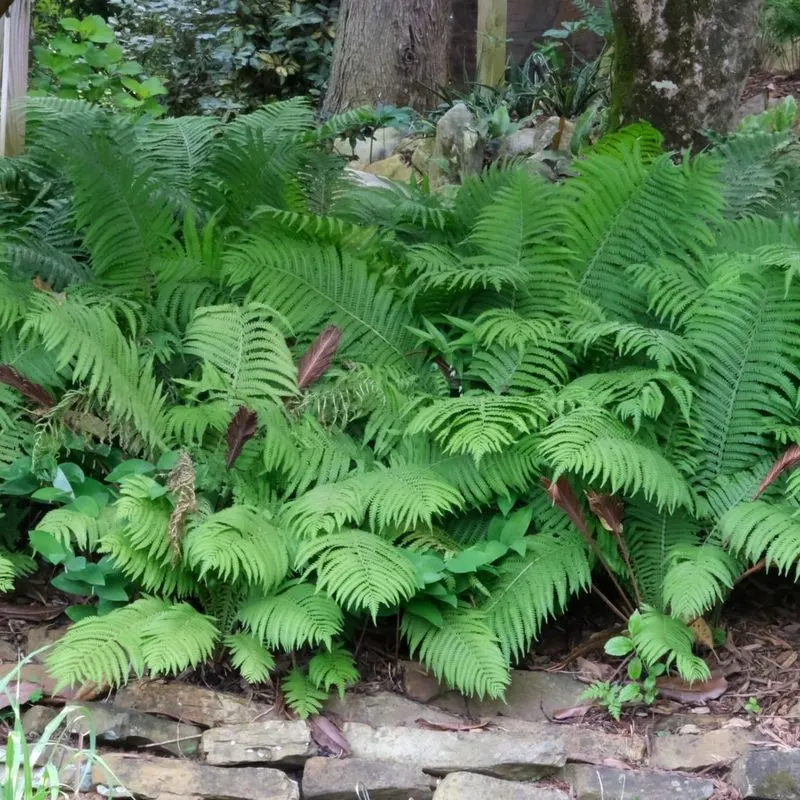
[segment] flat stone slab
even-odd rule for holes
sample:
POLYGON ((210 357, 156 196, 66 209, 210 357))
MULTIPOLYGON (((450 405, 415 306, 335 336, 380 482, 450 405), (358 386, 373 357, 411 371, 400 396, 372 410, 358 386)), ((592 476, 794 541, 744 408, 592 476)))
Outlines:
POLYGON ((356 758, 311 758, 306 762, 302 779, 302 791, 304 800, 354 800, 356 784, 361 783, 368 789, 371 800, 428 800, 432 797, 436 779, 423 773, 418 767, 408 764, 369 761, 356 758))
POLYGON ((389 726, 416 726, 416 721, 421 718, 434 723, 458 723, 464 721, 455 715, 432 706, 423 704, 390 692, 381 691, 374 694, 358 694, 348 692, 343 699, 335 696, 325 704, 325 711, 336 715, 346 722, 354 722, 370 725, 374 727, 389 726))
POLYGON ((505 703, 501 700, 468 700, 456 692, 449 692, 436 699, 436 705, 455 714, 477 716, 484 718, 499 716, 506 716, 533 722, 546 721, 556 709, 571 707, 578 704, 580 695, 585 691, 586 685, 565 674, 516 670, 512 674, 511 682, 506 692, 505 703))
POLYGON ((646 754, 646 742, 642 736, 614 734, 576 724, 557 725, 552 723, 532 722, 503 717, 491 720, 499 730, 532 738, 544 738, 557 736, 563 740, 567 761, 595 764, 601 764, 609 757, 635 765, 643 762, 646 754))
POLYGON ((114 700, 115 705, 148 713, 158 713, 181 721, 193 723, 207 728, 280 718, 271 706, 250 701, 241 696, 212 690, 202 687, 179 682, 167 682, 159 680, 133 683, 121 688, 117 693, 114 700))
POLYGON ((354 757, 375 761, 384 761, 418 765, 426 772, 437 775, 463 771, 484 773, 496 777, 518 780, 527 780, 551 773, 567 763, 563 740, 555 735, 541 738, 532 738, 506 733, 483 731, 440 731, 407 727, 372 727, 356 723, 344 724, 342 733, 349 744, 354 757))
POLYGON ((752 732, 745 729, 729 728, 697 734, 668 734, 654 736, 649 766, 656 769, 680 771, 694 771, 717 765, 727 764, 746 753, 750 747, 749 742, 752 738, 752 732))
POLYGON ((743 800, 800 800, 800 751, 796 750, 784 752, 765 750, 753 750, 734 763, 729 780, 740 792, 743 800))
POLYGON ((99 743, 133 748, 148 744, 150 751, 160 751, 179 756, 195 755, 199 750, 202 731, 199 727, 165 719, 131 709, 121 708, 111 704, 92 702, 83 704, 65 720, 65 728, 72 734, 88 734, 93 731, 99 743))
POLYGON ((113 788, 122 787, 141 800, 176 800, 180 798, 224 798, 228 800, 300 800, 299 785, 279 770, 264 768, 218 768, 183 759, 176 759, 136 756, 112 753, 103 755, 105 765, 95 764, 92 771, 93 784, 113 788))
POLYGON ((572 786, 577 800, 616 800, 621 797, 627 800, 708 800, 714 792, 715 787, 712 781, 686 776, 638 770, 621 770, 605 767, 581 765, 570 765, 563 771, 563 776, 572 786))
POLYGON ((469 773, 451 773, 444 778, 436 790, 433 800, 570 800, 569 795, 563 791, 539 786, 534 783, 502 780, 482 775, 469 773))
POLYGON ((208 764, 220 766, 252 764, 268 764, 275 767, 301 767, 309 757, 317 755, 317 748, 313 742, 307 723, 297 720, 268 721, 220 727, 208 730, 202 736, 202 749, 208 764))

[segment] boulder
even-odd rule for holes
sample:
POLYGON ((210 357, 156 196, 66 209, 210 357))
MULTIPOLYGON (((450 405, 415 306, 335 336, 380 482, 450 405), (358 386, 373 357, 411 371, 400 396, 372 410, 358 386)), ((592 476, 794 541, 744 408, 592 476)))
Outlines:
POLYGON ((476 772, 514 780, 526 780, 552 773, 567 762, 562 739, 554 734, 543 738, 530 738, 506 733, 483 731, 443 731, 405 727, 384 727, 376 728, 356 723, 348 723, 343 726, 342 733, 349 744, 354 758, 417 765, 429 774, 440 775, 461 771, 476 772))
POLYGON ((480 799, 493 800, 570 800, 569 795, 561 790, 538 786, 534 783, 508 781, 470 773, 451 773, 440 783, 434 795, 434 800, 476 800, 480 799))
POLYGON ((482 171, 485 149, 485 142, 479 133, 476 118, 464 103, 457 103, 438 120, 430 172, 431 182, 436 185, 457 179, 462 181, 466 176, 478 174, 482 171))
POLYGON ((308 758, 318 754, 312 739, 308 725, 301 720, 268 720, 242 725, 224 726, 206 731, 202 737, 202 749, 208 764, 220 766, 243 764, 268 764, 275 767, 301 767, 308 758))
POLYGON ((568 120, 562 121, 560 117, 554 116, 541 121, 533 127, 520 129, 510 134, 502 140, 499 153, 501 158, 512 158, 536 154, 546 150, 569 151, 575 124, 568 120))
POLYGON ((430 800, 436 780, 427 775, 413 764, 405 764, 369 761, 361 759, 311 758, 306 762, 302 779, 302 792, 304 800, 354 800, 354 786, 360 783, 367 787, 371 800, 430 800))
POLYGON ((406 695, 413 700, 423 703, 427 703, 444 693, 446 689, 442 686, 436 677, 430 673, 418 662, 406 661, 401 663, 403 679, 406 695))
MULTIPOLYGON (((49 648, 65 635, 69 628, 68 626, 37 625, 28 629, 26 651, 29 655, 44 648, 49 648)), ((46 654, 44 651, 35 659, 40 662, 46 654)))
POLYGON ((435 149, 435 139, 430 137, 418 139, 411 155, 411 162, 413 167, 423 176, 428 175, 430 170, 430 162, 435 149))
POLYGON ((178 682, 167 682, 159 680, 134 683, 120 689, 113 700, 116 706, 144 712, 157 713, 185 722, 189 722, 205 727, 214 727, 223 725, 248 723, 253 721, 280 718, 272 706, 252 701, 242 696, 216 691, 199 686, 178 682))
POLYGON ((571 784, 576 800, 614 800, 618 798, 649 800, 707 800, 714 792, 714 783, 709 780, 678 775, 636 770, 622 770, 605 767, 578 765, 570 765, 563 771, 563 777, 571 784))
POLYGON ((278 770, 265 768, 218 768, 183 759, 134 756, 113 753, 104 755, 102 762, 93 766, 92 779, 100 794, 119 796, 135 796, 140 800, 177 800, 181 798, 225 798, 229 800, 299 800, 300 795, 297 783, 278 770), (129 794, 117 794, 122 786, 129 794))
POLYGON ((362 171, 392 180, 403 182, 407 182, 413 173, 412 167, 408 165, 401 155, 397 154, 385 159, 362 166, 362 171))
POLYGON ((371 138, 359 139, 351 146, 350 142, 344 138, 337 139, 334 144, 334 152, 351 159, 355 155, 356 163, 356 168, 362 169, 369 164, 386 159, 393 155, 405 135, 396 128, 384 127, 375 130, 371 138))
POLYGON ((70 733, 87 735, 93 731, 99 743, 134 748, 145 745, 153 752, 164 752, 180 756, 194 755, 199 749, 202 731, 198 726, 176 722, 138 711, 103 703, 82 703, 78 709, 66 718, 65 727, 70 733))
POLYGON ((652 768, 667 770, 695 771, 709 767, 728 764, 748 751, 752 733, 746 729, 728 728, 697 734, 667 734, 654 737, 649 764, 652 768))
POLYGON ((784 752, 767 750, 753 750, 737 760, 734 764, 730 774, 729 780, 739 791, 743 800, 800 800, 800 750, 793 750, 784 752))

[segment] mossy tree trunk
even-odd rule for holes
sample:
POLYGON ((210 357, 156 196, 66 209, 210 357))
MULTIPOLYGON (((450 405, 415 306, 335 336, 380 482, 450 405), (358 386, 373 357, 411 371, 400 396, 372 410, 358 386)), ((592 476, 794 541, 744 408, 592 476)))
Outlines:
POLYGON ((660 129, 665 135, 668 146, 678 148, 702 142, 702 129, 729 130, 736 117, 742 90, 751 64, 758 18, 763 0, 613 0, 615 27, 615 63, 611 110, 613 123, 623 124, 644 119, 660 129))
POLYGON ((439 104, 435 91, 447 83, 452 0, 343 0, 339 15, 330 81, 323 107, 325 113, 336 113, 366 104, 410 106, 419 110, 427 110, 439 104))

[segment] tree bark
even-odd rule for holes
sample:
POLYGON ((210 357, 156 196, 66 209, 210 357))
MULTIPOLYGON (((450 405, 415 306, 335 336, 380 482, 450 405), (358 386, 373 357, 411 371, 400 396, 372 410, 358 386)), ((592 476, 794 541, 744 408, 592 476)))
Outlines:
POLYGON ((752 61, 758 17, 763 0, 614 0, 615 40, 615 61, 611 111, 612 124, 626 124, 644 119, 661 130, 669 147, 680 148, 703 142, 702 130, 728 131, 735 120, 744 84, 752 61))
POLYGON ((343 0, 340 10, 329 87, 323 106, 323 113, 337 113, 366 104, 410 106, 419 110, 428 110, 438 103, 435 89, 446 84, 451 26, 451 0, 343 0))

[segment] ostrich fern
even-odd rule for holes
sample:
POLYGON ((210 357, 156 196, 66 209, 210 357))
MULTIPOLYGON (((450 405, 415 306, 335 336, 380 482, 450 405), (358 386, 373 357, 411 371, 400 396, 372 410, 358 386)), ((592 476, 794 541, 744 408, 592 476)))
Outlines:
MULTIPOLYGON (((330 689, 342 689, 356 677, 344 640, 353 627, 394 615, 409 646, 438 676, 465 692, 502 696, 511 664, 526 653, 541 627, 604 569, 621 591, 620 607, 640 607, 629 628, 643 659, 668 661, 689 678, 704 676, 687 624, 726 597, 739 574, 759 559, 794 575, 799 554, 795 495, 776 463, 799 429, 797 400, 800 237, 795 224, 752 217, 769 211, 773 189, 757 182, 724 185, 732 159, 747 158, 745 145, 678 163, 660 151, 656 133, 640 125, 605 139, 578 162, 579 177, 552 186, 516 167, 469 179, 452 195, 431 195, 416 187, 365 188, 351 183, 338 160, 320 147, 346 119, 315 132, 312 109, 301 101, 275 104, 228 124, 189 118, 137 124, 81 104, 36 100, 30 112, 31 150, 1 172, 8 210, 0 270, 0 359, 14 368, 0 388, 0 489, 24 474, 37 486, 54 478, 41 453, 76 436, 99 458, 137 458, 140 470, 108 479, 114 500, 102 509, 70 501, 43 516, 37 527, 90 556, 102 552, 136 587, 139 599, 120 609, 78 622, 53 651, 49 667, 60 680, 125 682, 131 673, 174 673, 225 654, 248 681, 266 681, 281 651, 293 651, 299 666, 283 679, 284 694, 300 713, 312 713, 330 689), (181 451, 182 473, 169 459, 181 451)), ((0 551, 0 586, 24 568, 0 551)))

